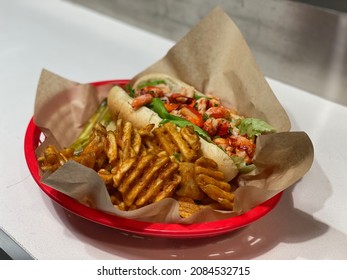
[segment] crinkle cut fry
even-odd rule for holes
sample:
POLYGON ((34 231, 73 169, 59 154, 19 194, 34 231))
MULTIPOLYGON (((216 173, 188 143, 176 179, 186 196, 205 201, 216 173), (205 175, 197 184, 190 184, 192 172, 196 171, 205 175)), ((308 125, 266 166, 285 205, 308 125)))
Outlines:
POLYGON ((162 191, 159 192, 158 195, 156 195, 153 201, 153 202, 157 202, 160 201, 165 198, 173 196, 175 191, 177 187, 181 181, 181 176, 174 174, 173 179, 163 186, 162 191))
POLYGON ((108 158, 108 162, 111 164, 115 162, 117 160, 118 154, 118 149, 117 145, 116 136, 115 132, 110 130, 111 131, 107 131, 107 141, 105 141, 105 145, 104 149, 106 154, 108 158))
POLYGON ((200 206, 195 203, 193 199, 185 197, 183 197, 178 199, 179 207, 179 212, 181 217, 183 218, 187 218, 198 212, 200 210, 200 206))
POLYGON ((123 195, 124 200, 126 205, 128 206, 132 205, 137 196, 141 193, 143 189, 147 186, 157 173, 162 168, 170 161, 169 157, 158 157, 152 166, 149 167, 144 174, 134 185, 130 190, 123 195))
POLYGON ((137 161, 134 168, 127 176, 122 183, 118 186, 118 190, 123 194, 129 189, 131 185, 136 179, 141 177, 143 172, 147 166, 151 164, 152 159, 156 156, 153 154, 144 154, 140 156, 140 157, 137 161))
POLYGON ((113 181, 114 183, 114 187, 118 188, 122 179, 135 163, 136 161, 136 157, 132 157, 134 158, 129 158, 122 162, 118 168, 114 171, 113 181))
POLYGON ((146 190, 141 193, 135 202, 135 203, 138 207, 141 206, 148 204, 154 196, 156 196, 160 191, 162 186, 173 174, 178 168, 178 164, 174 162, 169 162, 167 166, 165 168, 158 176, 148 187, 146 190))
POLYGON ((210 184, 205 184, 207 185, 201 185, 200 188, 211 198, 219 203, 224 207, 229 210, 233 210, 233 208, 234 194, 231 193, 223 190, 220 188, 214 185, 210 184))
POLYGON ((199 174, 196 176, 196 180, 199 186, 210 184, 214 185, 225 191, 231 192, 231 188, 232 189, 230 184, 222 180, 218 180, 210 176, 203 174, 199 174))
POLYGON ((162 126, 153 130, 153 134, 155 135, 157 140, 160 144, 163 149, 170 155, 172 155, 178 152, 179 152, 179 150, 172 142, 169 136, 167 131, 164 126, 162 126))
POLYGON ((169 135, 171 140, 179 150, 181 152, 184 161, 191 162, 196 159, 197 155, 196 151, 192 149, 191 148, 187 142, 183 139, 180 133, 177 129, 177 126, 172 123, 168 122, 163 125, 164 129, 165 128, 169 135))
POLYGON ((198 152, 200 149, 200 139, 198 135, 195 132, 192 126, 186 126, 182 128, 181 127, 180 133, 182 137, 194 151, 198 152))

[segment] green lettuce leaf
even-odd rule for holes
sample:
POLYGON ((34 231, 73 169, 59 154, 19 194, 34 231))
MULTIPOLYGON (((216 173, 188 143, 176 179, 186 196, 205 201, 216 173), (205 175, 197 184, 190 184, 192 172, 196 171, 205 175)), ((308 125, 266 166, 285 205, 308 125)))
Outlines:
POLYGON ((238 169, 241 174, 243 174, 248 173, 256 168, 257 167, 253 164, 250 164, 248 165, 243 158, 235 155, 231 156, 231 157, 238 169))
POLYGON ((255 136, 258 136, 262 134, 273 133, 275 132, 275 129, 270 125, 264 121, 256 118, 243 118, 237 128, 238 128, 241 135, 245 135, 246 134, 250 139, 254 139, 255 136))

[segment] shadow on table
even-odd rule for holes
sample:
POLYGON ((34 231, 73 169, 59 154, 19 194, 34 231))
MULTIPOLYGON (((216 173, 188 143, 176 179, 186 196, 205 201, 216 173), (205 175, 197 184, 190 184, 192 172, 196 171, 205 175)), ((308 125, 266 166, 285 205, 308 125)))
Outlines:
MULTIPOLYGON (((300 243, 317 238, 329 230, 329 226, 316 220, 310 215, 296 208, 293 203, 293 189, 302 187, 299 182, 285 191, 278 205, 266 216, 246 227, 220 236, 198 239, 172 239, 140 236, 116 230, 88 221, 73 214, 57 205, 55 207, 58 215, 71 233, 75 234, 78 239, 110 254, 109 258, 116 257, 130 259, 252 259, 258 257, 274 248, 281 243, 300 243)), ((333 194, 327 177, 311 176, 317 178, 310 178, 311 185, 305 192, 309 194, 311 201, 307 202, 314 205, 313 213, 322 208, 326 199, 333 194), (320 197, 324 197, 324 201, 315 200, 314 193, 320 191, 320 197)), ((330 256, 326 251, 319 255, 315 252, 300 252, 300 256, 290 251, 292 255, 278 255, 278 258, 295 259, 299 257, 309 259, 323 259, 330 256)), ((98 255, 98 250, 88 251, 92 258, 104 258, 105 254, 98 255)), ((317 169, 313 174, 324 174, 316 162, 312 168, 317 169)), ((345 235, 345 244, 336 244, 337 248, 347 247, 347 239, 345 235)))

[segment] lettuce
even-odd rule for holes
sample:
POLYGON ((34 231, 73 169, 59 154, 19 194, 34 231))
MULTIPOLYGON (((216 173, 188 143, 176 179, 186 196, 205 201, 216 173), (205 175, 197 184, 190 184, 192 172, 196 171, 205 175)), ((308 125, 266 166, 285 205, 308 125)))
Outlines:
POLYGON ((264 121, 256 118, 244 118, 237 127, 239 130, 239 134, 242 135, 247 135, 248 138, 252 139, 256 136, 258 136, 262 134, 273 133, 275 132, 275 129, 270 125, 264 121))
POLYGON ((257 167, 253 164, 249 164, 249 165, 245 162, 244 158, 235 155, 231 156, 231 157, 238 169, 241 174, 248 173, 256 168, 257 167))

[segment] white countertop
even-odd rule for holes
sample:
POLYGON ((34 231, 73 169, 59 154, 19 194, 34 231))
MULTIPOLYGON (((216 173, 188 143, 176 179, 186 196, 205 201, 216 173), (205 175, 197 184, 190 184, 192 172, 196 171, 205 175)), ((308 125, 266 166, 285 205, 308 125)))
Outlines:
POLYGON ((2 100, 0 104, 0 228, 36 259, 236 259, 347 259, 347 206, 346 202, 347 194, 347 148, 345 142, 347 138, 347 108, 268 78, 270 85, 289 115, 292 123, 292 130, 303 130, 310 136, 315 148, 315 158, 311 169, 302 179, 286 191, 277 207, 263 218, 240 230, 208 239, 176 240, 136 236, 96 224, 78 217, 63 209, 44 194, 31 177, 25 161, 23 144, 26 127, 32 115, 37 84, 42 68, 82 83, 103 80, 130 78, 165 55, 174 42, 135 28, 72 4, 60 1, 0 1, 0 93, 2 100))

